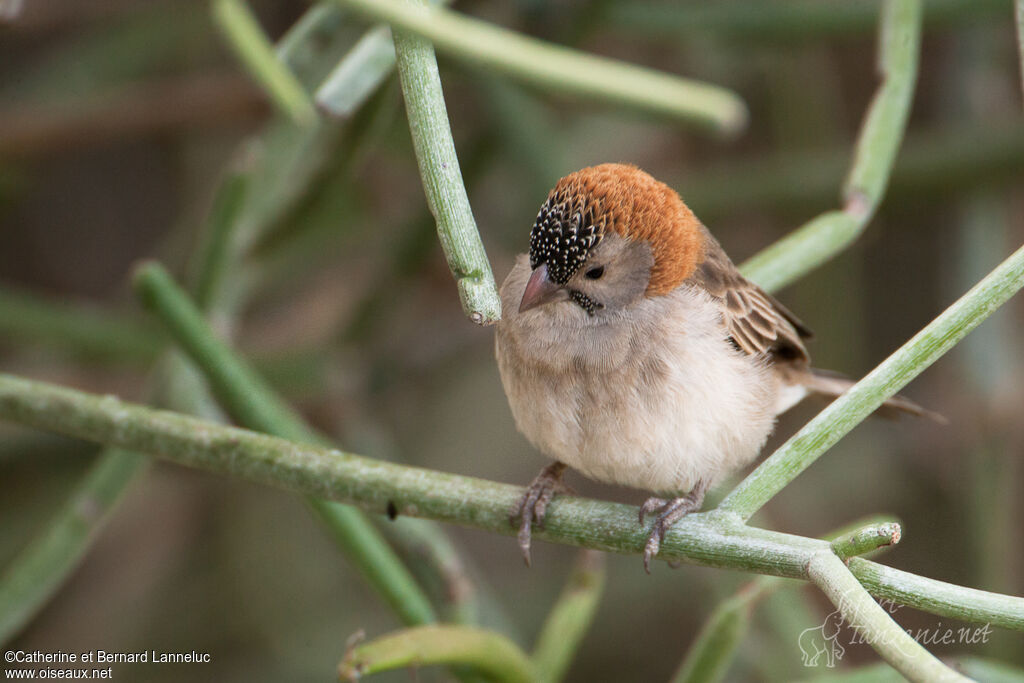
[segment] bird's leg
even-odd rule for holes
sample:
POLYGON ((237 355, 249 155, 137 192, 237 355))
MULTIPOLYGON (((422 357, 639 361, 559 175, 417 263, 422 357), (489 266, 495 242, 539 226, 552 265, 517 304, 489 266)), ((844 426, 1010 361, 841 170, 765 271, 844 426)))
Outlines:
POLYGON ((569 491, 561 479, 567 466, 560 462, 554 462, 543 469, 533 480, 522 497, 513 507, 510 514, 510 522, 514 527, 519 521, 518 541, 527 566, 531 565, 530 549, 532 524, 536 523, 542 529, 547 506, 555 494, 569 491))
POLYGON ((668 500, 655 497, 648 498, 641 506, 639 510, 639 520, 642 525, 646 515, 659 511, 645 546, 643 558, 645 571, 650 574, 650 561, 658 553, 666 532, 679 520, 691 512, 699 510, 703 503, 705 495, 709 487, 709 482, 700 479, 692 490, 684 496, 668 500))

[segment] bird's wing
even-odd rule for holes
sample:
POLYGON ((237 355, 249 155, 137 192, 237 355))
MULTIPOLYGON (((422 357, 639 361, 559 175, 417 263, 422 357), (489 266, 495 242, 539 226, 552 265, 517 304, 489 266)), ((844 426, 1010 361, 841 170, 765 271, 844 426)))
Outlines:
POLYGON ((705 259, 697 268, 692 277, 696 284, 703 287, 720 306, 723 320, 732 341, 741 350, 753 356, 768 352, 780 360, 804 364, 809 362, 809 355, 802 341, 813 334, 796 316, 774 298, 755 284, 744 278, 715 239, 705 230, 705 259))

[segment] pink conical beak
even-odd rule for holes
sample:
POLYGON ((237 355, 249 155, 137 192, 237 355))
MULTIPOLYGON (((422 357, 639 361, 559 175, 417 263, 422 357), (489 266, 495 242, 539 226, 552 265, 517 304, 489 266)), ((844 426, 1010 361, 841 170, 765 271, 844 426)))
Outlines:
POLYGON ((547 266, 545 262, 533 270, 524 292, 519 308, 520 313, 539 306, 568 298, 565 289, 549 279, 547 266))

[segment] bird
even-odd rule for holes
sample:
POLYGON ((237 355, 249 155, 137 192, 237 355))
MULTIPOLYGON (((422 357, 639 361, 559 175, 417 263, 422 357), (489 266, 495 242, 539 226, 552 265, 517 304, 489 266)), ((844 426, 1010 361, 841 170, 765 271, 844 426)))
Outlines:
MULTIPOLYGON (((527 566, 530 562, 531 528, 543 525, 546 508, 556 494, 571 492, 561 479, 568 468, 598 481, 652 492, 638 510, 639 524, 655 516, 642 553, 647 573, 668 529, 690 512, 699 511, 709 488, 755 459, 775 427, 776 417, 813 393, 834 399, 854 383, 841 375, 812 368, 805 343, 813 334, 788 308, 741 274, 720 245, 675 190, 632 164, 607 163, 581 169, 558 180, 543 204, 531 229, 528 253, 519 255, 499 290, 503 315, 496 328, 495 351, 499 372, 516 427, 536 449, 551 459, 509 513, 527 566)), ((929 412, 900 395, 888 400, 884 409, 923 415, 929 412)))

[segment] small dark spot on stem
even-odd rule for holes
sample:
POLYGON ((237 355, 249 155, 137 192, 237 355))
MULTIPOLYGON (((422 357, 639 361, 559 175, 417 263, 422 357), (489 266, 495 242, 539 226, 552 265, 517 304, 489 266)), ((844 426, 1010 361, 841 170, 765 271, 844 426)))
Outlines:
POLYGON ((398 510, 396 504, 392 501, 389 500, 386 509, 386 513, 389 519, 393 521, 397 518, 398 514, 398 510))

